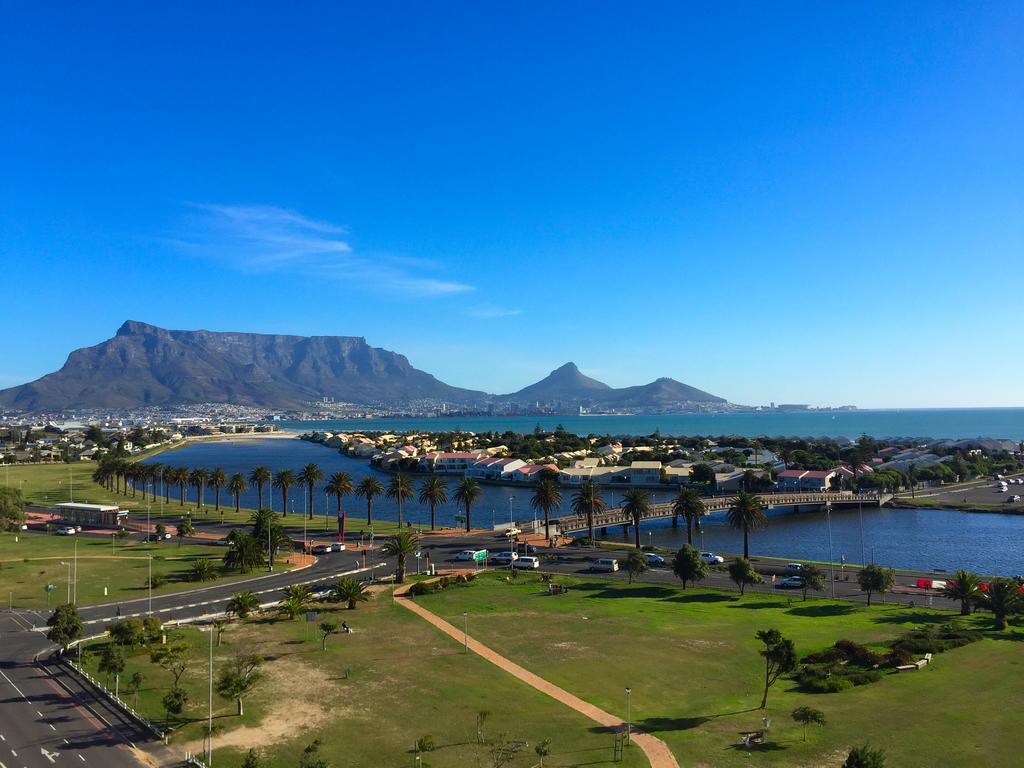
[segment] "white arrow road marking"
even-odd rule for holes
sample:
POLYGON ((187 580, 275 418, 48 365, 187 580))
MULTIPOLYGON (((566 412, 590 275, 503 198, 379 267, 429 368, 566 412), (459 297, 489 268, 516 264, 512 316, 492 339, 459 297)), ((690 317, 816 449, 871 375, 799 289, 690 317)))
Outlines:
POLYGON ((47 751, 46 749, 41 747, 41 754, 48 759, 50 763, 55 763, 56 758, 60 756, 60 753, 47 751))

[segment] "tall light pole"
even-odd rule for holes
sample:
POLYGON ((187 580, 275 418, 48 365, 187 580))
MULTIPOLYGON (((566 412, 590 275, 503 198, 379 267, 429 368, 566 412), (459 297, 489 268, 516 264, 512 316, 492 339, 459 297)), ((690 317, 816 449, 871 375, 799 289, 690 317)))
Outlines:
POLYGON ((72 563, 62 561, 59 563, 63 566, 67 566, 68 570, 67 577, 67 603, 71 605, 71 573, 72 563))
POLYGON ((831 587, 831 597, 835 600, 835 584, 834 567, 832 541, 831 522, 830 520, 831 504, 826 502, 825 508, 826 512, 828 532, 829 552, 830 575, 831 587))
POLYGON ((626 687, 625 691, 627 698, 627 709, 626 732, 626 740, 627 746, 631 741, 631 687, 626 687))
POLYGON ((464 622, 464 653, 468 654, 468 612, 463 612, 464 622))
POLYGON ((148 560, 148 611, 149 615, 152 615, 152 587, 153 583, 152 576, 152 555, 149 555, 148 560))
POLYGON ((77 549, 78 539, 76 534, 75 540, 74 553, 73 585, 72 596, 72 602, 77 603, 77 549))
POLYGON ((208 741, 206 767, 212 768, 212 724, 213 702, 213 643, 214 627, 211 625, 208 630, 209 634, 209 666, 208 689, 209 698, 208 719, 208 741))

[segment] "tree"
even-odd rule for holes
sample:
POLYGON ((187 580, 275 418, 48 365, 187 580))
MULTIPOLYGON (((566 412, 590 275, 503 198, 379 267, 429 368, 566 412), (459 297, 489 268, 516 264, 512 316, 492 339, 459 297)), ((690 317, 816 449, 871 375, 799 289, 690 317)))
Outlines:
POLYGON ((645 489, 639 488, 631 488, 623 494, 622 501, 622 511, 631 518, 635 529, 635 545, 638 550, 641 546, 640 541, 640 522, 644 515, 648 513, 650 509, 649 494, 645 489))
POLYGON ((307 585, 297 584, 286 586, 283 599, 279 605, 280 612, 293 620, 304 613, 312 601, 313 597, 307 585))
POLYGON ((120 646, 135 647, 144 644, 147 640, 147 632, 143 621, 136 617, 132 617, 111 623, 108 629, 109 635, 112 643, 120 646))
POLYGON ((708 575, 708 565, 700 558, 700 552, 689 543, 678 550, 673 561, 673 573, 683 582, 683 588, 686 589, 687 583, 701 581, 708 575))
POLYGON ((783 637, 777 628, 757 631, 756 637, 763 642, 765 647, 759 652, 765 660, 764 690, 760 710, 766 708, 769 689, 781 675, 790 673, 796 669, 798 661, 793 641, 783 637))
POLYGON ((861 569, 857 577, 861 591, 867 593, 867 605, 870 607, 873 593, 882 594, 884 603, 884 594, 891 589, 895 581, 895 574, 893 569, 887 569, 875 564, 869 564, 861 569))
POLYGON ((428 505, 430 509, 431 523, 431 530, 435 530, 435 513, 437 507, 447 503, 448 499, 447 492, 447 484, 445 480, 439 476, 434 475, 429 477, 424 480, 420 487, 418 498, 420 503, 428 505))
POLYGON ((825 590, 826 579, 826 575, 824 571, 816 565, 811 563, 806 563, 801 565, 800 575, 803 580, 802 592, 804 601, 806 601, 810 590, 819 591, 825 590))
POLYGON ((313 742, 305 747, 300 757, 299 761, 298 768, 329 768, 327 761, 320 756, 321 741, 316 738, 313 742))
POLYGON ((100 656, 97 668, 99 672, 105 675, 109 686, 110 678, 119 676, 125 669, 126 663, 124 655, 120 647, 113 643, 107 643, 103 651, 100 656))
POLYGON ((179 505, 184 507, 186 489, 189 483, 190 478, 190 474, 187 467, 177 467, 174 472, 174 479, 179 488, 179 505))
POLYGON ((588 534, 592 545, 595 537, 595 526, 594 522, 595 516, 605 509, 605 502, 600 493, 600 487, 591 478, 582 482, 579 489, 571 501, 571 507, 575 515, 585 516, 588 522, 588 534))
POLYGON ((792 719, 797 723, 803 725, 803 740, 806 741, 807 725, 811 724, 823 726, 827 723, 824 713, 819 710, 806 706, 802 706, 793 710, 791 714, 792 719))
POLYGON ((152 649, 150 655, 151 661, 157 664, 170 673, 173 678, 173 688, 178 688, 180 680, 187 667, 190 655, 191 645, 185 641, 156 646, 152 649))
POLYGON ((282 548, 288 551, 292 549, 292 542, 275 512, 268 509, 261 509, 253 512, 250 516, 250 520, 253 524, 252 537, 261 550, 265 549, 272 565, 277 551, 282 548))
POLYGON ((72 604, 58 605, 46 622, 49 629, 46 635, 47 639, 65 650, 72 642, 82 637, 84 626, 83 622, 79 615, 76 607, 72 604))
POLYGON ((163 523, 158 522, 155 527, 155 533, 158 538, 162 541, 167 534, 166 527, 163 523))
POLYGON ((867 745, 852 748, 843 764, 842 768, 885 768, 885 756, 883 751, 879 749, 872 749, 867 745))
POLYGON ((237 569, 241 573, 248 573, 254 568, 262 566, 265 562, 263 548, 263 543, 247 532, 240 529, 234 529, 228 536, 229 546, 223 557, 224 566, 229 569, 237 569))
POLYGON ((1024 609, 1024 596, 1020 591, 1021 587, 1016 581, 1006 578, 996 578, 991 581, 987 591, 982 593, 980 605, 993 613, 996 631, 1002 631, 1006 629, 1008 616, 1019 613, 1024 609))
POLYGON ((226 613, 238 616, 238 618, 243 620, 253 613, 258 612, 260 605, 258 597, 252 591, 242 591, 232 595, 226 606, 226 613))
POLYGON ((221 492, 223 487, 227 481, 227 477, 225 471, 220 467, 215 467, 210 474, 209 485, 214 489, 215 495, 215 510, 223 516, 221 508, 221 492))
POLYGON ((236 514, 240 513, 240 498, 246 487, 246 479, 242 473, 234 473, 228 481, 228 490, 233 495, 236 514))
POLYGON ((314 463, 308 463, 300 471, 296 477, 297 481, 307 486, 308 518, 313 519, 314 503, 314 497, 315 487, 317 483, 324 479, 324 474, 320 467, 314 463))
POLYGON ((961 604, 960 613, 965 616, 970 615, 974 607, 978 602, 981 596, 980 581, 978 574, 963 569, 956 571, 952 580, 948 581, 942 592, 945 597, 952 600, 959 600, 961 604))
POLYGON ((216 643, 217 647, 220 647, 222 643, 222 638, 224 633, 229 626, 228 621, 224 618, 215 618, 212 622, 213 627, 216 632, 216 643))
POLYGON ((286 517, 288 510, 288 498, 290 488, 296 484, 296 479, 295 474, 292 470, 286 469, 280 471, 274 475, 272 482, 272 488, 281 492, 282 504, 282 514, 286 517))
POLYGON ((749 585, 755 585, 763 582, 762 578, 753 568, 749 560, 742 558, 737 558, 728 565, 728 571, 730 578, 740 589, 742 597, 745 592, 745 587, 749 585))
POLYGON ((353 492, 353 482, 351 477, 347 472, 340 471, 333 473, 329 479, 325 489, 327 493, 335 497, 337 503, 338 541, 344 540, 345 522, 345 514, 343 508, 343 498, 353 492))
POLYGON ((263 508, 264 492, 265 485, 271 481, 272 477, 270 469, 264 466, 256 466, 250 473, 248 478, 249 484, 257 489, 258 499, 257 509, 263 508))
POLYGON ((630 552, 626 560, 626 569, 628 573, 628 579, 630 584, 632 583, 634 576, 637 576, 648 570, 649 566, 643 553, 638 548, 630 552))
POLYGON ((372 527, 372 511, 373 499, 384 492, 384 487, 376 477, 367 475, 363 478, 356 487, 356 495, 361 496, 366 499, 367 513, 367 525, 372 527))
POLYGON ((127 693, 133 696, 134 706, 137 710, 138 704, 138 694, 145 679, 143 674, 136 670, 132 675, 127 684, 125 689, 127 693))
POLYGON ((162 703, 166 713, 166 721, 168 724, 172 715, 177 716, 181 714, 188 701, 188 694, 178 686, 173 686, 163 698, 162 703))
POLYGON ((758 496, 741 491, 737 496, 733 506, 727 511, 727 521, 731 528, 743 531, 743 559, 749 559, 749 531, 763 529, 767 524, 767 518, 765 514, 763 500, 758 496))
POLYGON ((414 497, 414 491, 412 485, 407 476, 401 473, 396 473, 390 480, 386 493, 387 497, 396 502, 398 509, 398 525, 401 529, 404 523, 403 514, 404 500, 414 497))
POLYGON ((550 755, 551 752, 550 739, 544 739, 535 745, 535 752, 538 756, 539 762, 538 768, 543 768, 544 762, 544 758, 550 755))
POLYGON ((241 765, 241 768, 259 768, 259 758, 255 748, 250 748, 246 754, 241 765))
POLYGON ((711 484, 715 484, 716 480, 716 476, 712 467, 705 463, 698 463, 691 467, 689 478, 691 483, 711 484))
POLYGON ((212 559, 207 557, 203 557, 192 562, 190 570, 190 580, 197 582, 203 582, 215 580, 218 576, 212 559))
POLYGON ((324 621, 319 623, 319 631, 321 635, 322 646, 322 650, 326 650, 326 645, 327 639, 330 635, 335 634, 339 631, 339 626, 337 622, 329 621, 324 621))
POLYGON ((0 528, 5 531, 19 530, 24 521, 24 501, 18 488, 0 488, 0 528))
POLYGON ((188 515, 181 518, 177 528, 178 547, 180 548, 184 539, 185 538, 195 536, 195 529, 191 519, 188 515))
POLYGON ((534 510, 543 513, 545 532, 545 538, 550 544, 550 513, 560 507, 562 503, 562 495, 556 480, 546 476, 538 482, 531 500, 531 505, 534 510))
POLYGON ((243 698, 251 692, 259 682, 262 676, 260 670, 263 660, 259 655, 236 653, 231 657, 226 668, 221 671, 216 684, 216 688, 219 695, 226 699, 234 699, 237 704, 237 713, 240 717, 244 715, 243 698))
POLYGON ((332 595, 332 599, 338 602, 346 603, 349 610, 354 610, 359 602, 364 602, 368 601, 369 597, 364 583, 352 577, 343 577, 338 581, 333 590, 332 595))
POLYGON ((196 490, 196 495, 197 505, 200 510, 204 510, 205 504, 204 493, 206 485, 209 479, 209 472, 204 468, 194 468, 189 475, 189 482, 196 490))
POLYGON ((686 522, 687 530, 687 544, 692 545, 693 541, 693 525, 696 520, 698 526, 700 520, 706 513, 706 507, 698 492, 693 488, 681 487, 678 495, 673 504, 673 514, 683 516, 686 522))
POLYGON ((414 555, 418 548, 418 537, 406 530, 401 530, 398 534, 387 539, 381 549, 381 553, 387 557, 393 556, 397 558, 396 583, 403 583, 405 578, 407 557, 414 555))
POLYGON ((477 481, 471 478, 464 478, 458 485, 454 494, 455 501, 463 506, 465 510, 465 529, 467 533, 471 531, 471 515, 472 507, 480 496, 481 490, 477 481))

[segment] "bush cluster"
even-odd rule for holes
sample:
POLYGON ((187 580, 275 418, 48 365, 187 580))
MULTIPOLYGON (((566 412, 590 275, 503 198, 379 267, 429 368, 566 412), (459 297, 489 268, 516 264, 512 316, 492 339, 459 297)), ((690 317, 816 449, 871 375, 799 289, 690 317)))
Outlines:
POLYGON ((950 625, 944 625, 940 628, 931 628, 911 631, 904 634, 892 643, 893 652, 899 652, 913 656, 920 657, 927 653, 937 654, 950 649, 961 647, 981 639, 981 635, 978 631, 964 630, 959 630, 950 625))
POLYGON ((453 576, 444 576, 432 582, 419 581, 412 585, 409 590, 409 594, 416 596, 425 595, 442 591, 456 584, 467 584, 475 578, 475 574, 470 573, 453 576))

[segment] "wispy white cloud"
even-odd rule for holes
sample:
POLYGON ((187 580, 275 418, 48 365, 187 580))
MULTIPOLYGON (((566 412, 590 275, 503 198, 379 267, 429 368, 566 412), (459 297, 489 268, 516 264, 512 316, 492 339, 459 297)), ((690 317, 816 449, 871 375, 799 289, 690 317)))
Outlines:
POLYGON ((443 296, 473 291, 473 286, 454 280, 444 279, 428 273, 442 269, 436 262, 416 258, 361 254, 355 251, 347 239, 348 231, 342 226, 309 218, 295 211, 268 205, 193 204, 175 244, 193 254, 223 262, 240 271, 263 273, 289 272, 337 282, 347 282, 361 289, 394 291, 421 296, 443 296))
POLYGON ((520 315, 522 310, 492 305, 478 305, 466 309, 465 314, 471 317, 482 319, 494 319, 503 318, 520 315))

